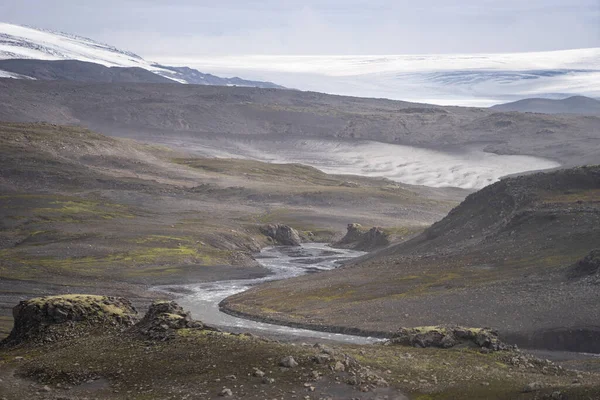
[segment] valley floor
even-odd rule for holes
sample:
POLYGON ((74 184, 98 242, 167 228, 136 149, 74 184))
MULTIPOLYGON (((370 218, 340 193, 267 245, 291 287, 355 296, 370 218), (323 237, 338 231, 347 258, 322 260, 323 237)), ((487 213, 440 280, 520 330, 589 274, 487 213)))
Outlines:
MULTIPOLYGON (((340 236, 349 222, 381 226, 394 242, 403 242, 447 214, 468 192, 401 185, 384 179, 329 175, 307 166, 268 164, 255 161, 199 158, 154 145, 99 135, 81 128, 41 124, 0 124, 0 333, 8 334, 12 325, 11 310, 19 300, 58 293, 80 293, 128 296, 141 311, 160 293, 146 290, 153 285, 261 277, 268 273, 251 256, 272 242, 259 230, 264 223, 285 223, 297 229, 305 240, 329 242, 340 236)), ((300 343, 283 343, 258 337, 192 329, 179 329, 171 339, 163 341, 109 332, 58 340, 42 345, 22 345, 0 350, 0 399, 38 398, 51 400, 92 398, 107 399, 218 399, 222 392, 232 398, 327 399, 413 399, 426 400, 466 398, 528 399, 551 398, 586 399, 600 396, 600 380, 594 359, 576 364, 592 372, 570 372, 548 362, 509 352, 484 353, 470 349, 443 350, 381 345, 335 345, 333 350, 300 343), (281 358, 291 356, 300 364, 292 369, 280 366, 281 358), (331 357, 325 363, 314 360, 325 352, 331 357)), ((328 306, 345 297, 330 289, 320 293, 328 306)), ((435 287, 437 281, 426 283, 427 288, 435 287)))
POLYGON ((348 176, 327 175, 313 168, 293 164, 282 165, 243 160, 198 158, 163 147, 103 136, 81 128, 42 124, 5 124, 0 124, 0 334, 7 334, 12 324, 11 309, 18 300, 42 295, 75 292, 127 295, 141 308, 158 294, 146 291, 151 285, 191 283, 216 280, 256 278, 269 273, 252 259, 252 254, 273 243, 259 231, 260 226, 270 223, 284 223, 296 228, 307 241, 330 241, 344 232, 348 222, 359 222, 367 226, 384 226, 397 240, 409 236, 444 216, 467 192, 458 190, 430 189, 398 184, 387 180, 348 176))

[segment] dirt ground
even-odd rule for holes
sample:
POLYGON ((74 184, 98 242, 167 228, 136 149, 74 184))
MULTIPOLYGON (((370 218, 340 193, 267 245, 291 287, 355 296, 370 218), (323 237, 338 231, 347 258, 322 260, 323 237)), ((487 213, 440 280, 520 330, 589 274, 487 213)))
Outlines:
POLYGON ((252 336, 182 329, 169 341, 155 341, 124 334, 99 334, 37 346, 21 346, 11 349, 0 350, 0 399, 17 400, 30 397, 49 400, 102 399, 217 399, 224 388, 230 389, 233 399, 419 399, 423 400, 452 399, 596 399, 600 394, 600 375, 596 372, 574 371, 548 361, 513 352, 482 353, 472 349, 424 349, 392 345, 316 345, 305 343, 284 343, 252 336), (299 365, 292 368, 280 367, 280 360, 291 355, 299 365))

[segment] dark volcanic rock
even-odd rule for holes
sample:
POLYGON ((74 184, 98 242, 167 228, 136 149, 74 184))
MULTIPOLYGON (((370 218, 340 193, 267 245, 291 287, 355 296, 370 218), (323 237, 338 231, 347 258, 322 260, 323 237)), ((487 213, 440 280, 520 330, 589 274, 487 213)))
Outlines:
POLYGON ((578 261, 569 268, 567 272, 567 276, 571 279, 590 278, 594 279, 597 283, 600 283, 600 249, 597 249, 590 252, 587 256, 582 259, 578 261))
POLYGON ((286 225, 280 224, 271 224, 260 227, 260 229, 263 234, 273 239, 277 243, 281 245, 300 246, 301 242, 300 236, 296 230, 286 225))
POLYGON ((4 346, 15 345, 26 341, 41 342, 49 342, 85 334, 90 329, 101 327, 115 328, 119 330, 134 324, 137 319, 137 312, 128 300, 123 298, 88 295, 63 295, 61 296, 42 297, 23 301, 13 308, 14 326, 9 336, 0 344, 4 346))
POLYGON ((439 348, 451 348, 456 346, 469 347, 477 347, 491 351, 509 350, 513 350, 514 347, 501 342, 496 332, 487 328, 441 327, 429 327, 401 328, 397 333, 393 335, 390 341, 393 344, 426 348, 432 347, 439 348))
POLYGON ((369 251, 384 247, 390 244, 388 237, 388 234, 378 227, 374 227, 369 230, 365 230, 360 224, 352 223, 353 224, 348 224, 347 233, 341 240, 333 245, 333 247, 351 249, 365 251, 369 251))
POLYGON ((205 326, 202 322, 193 320, 190 313, 186 311, 174 301, 155 301, 149 308, 148 312, 135 326, 131 328, 132 332, 154 340, 167 340, 174 337, 178 329, 205 329, 216 330, 205 326))

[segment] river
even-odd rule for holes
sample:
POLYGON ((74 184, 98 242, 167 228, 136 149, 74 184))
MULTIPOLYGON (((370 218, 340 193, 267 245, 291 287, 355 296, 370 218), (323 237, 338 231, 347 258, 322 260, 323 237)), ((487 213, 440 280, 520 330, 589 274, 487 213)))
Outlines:
POLYGON ((221 312, 218 305, 225 298, 247 290, 253 286, 269 281, 286 279, 301 275, 334 269, 340 265, 343 261, 363 255, 365 252, 332 248, 325 244, 317 243, 308 243, 299 247, 279 246, 265 248, 255 257, 259 263, 271 271, 271 275, 263 278, 242 280, 230 280, 175 286, 156 287, 155 290, 165 291, 180 296, 177 301, 183 308, 190 311, 195 319, 200 320, 209 325, 214 326, 230 331, 243 331, 275 337, 288 337, 359 344, 367 344, 377 342, 381 339, 300 329, 254 321, 233 316, 221 312))
MULTIPOLYGON (((200 320, 209 325, 221 328, 226 331, 237 332, 247 332, 276 339, 335 342, 358 344, 371 344, 382 340, 377 338, 321 332, 253 321, 229 315, 220 311, 219 304, 225 298, 247 290, 256 285, 270 281, 286 279, 306 274, 335 269, 344 261, 366 254, 359 251, 332 248, 323 243, 308 243, 299 247, 279 246, 266 248, 254 257, 262 265, 271 271, 271 275, 259 279, 230 280, 174 286, 172 285, 155 287, 154 290, 164 291, 178 296, 177 302, 185 309, 190 311, 195 319, 200 320)), ((600 355, 546 350, 527 350, 537 356, 559 362, 569 361, 576 362, 597 359, 600 355)), ((571 363, 568 367, 578 369, 576 364, 571 363)), ((589 368, 584 364, 582 369, 589 368)))

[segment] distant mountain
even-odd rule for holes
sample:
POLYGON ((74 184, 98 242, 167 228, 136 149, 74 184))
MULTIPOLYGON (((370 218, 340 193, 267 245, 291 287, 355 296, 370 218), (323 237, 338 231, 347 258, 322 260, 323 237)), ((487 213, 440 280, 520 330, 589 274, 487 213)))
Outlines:
POLYGON ((175 83, 170 79, 159 75, 139 67, 109 67, 99 64, 88 62, 73 60, 43 60, 21 59, 13 59, 9 60, 0 60, 0 70, 40 80, 62 80, 84 82, 89 82, 122 83, 126 82, 145 83, 175 83))
MULTIPOLYGON (((329 150, 321 144, 313 150, 302 140, 319 139, 353 141, 373 141, 437 149, 453 154, 472 148, 480 148, 486 152, 485 158, 495 163, 499 155, 532 155, 568 165, 600 162, 600 116, 558 115, 504 112, 483 108, 445 107, 386 100, 343 97, 310 92, 257 88, 171 84, 141 84, 129 83, 99 84, 59 81, 40 81, 1 79, 0 84, 0 120, 18 122, 43 121, 60 124, 79 124, 114 136, 126 136, 148 141, 150 135, 158 140, 175 140, 176 136, 201 140, 203 145, 221 151, 220 155, 239 154, 253 158, 281 159, 283 153, 299 162, 310 164, 310 158, 298 158, 300 154, 322 153, 329 150), (273 140, 282 141, 281 148, 273 140)), ((444 186, 479 187, 493 182, 479 179, 489 172, 470 169, 463 163, 438 165, 427 155, 423 164, 412 155, 400 162, 392 154, 371 145, 365 154, 373 155, 359 162, 354 150, 347 154, 339 148, 330 148, 337 160, 331 167, 340 172, 345 168, 370 174, 380 170, 416 184, 432 184, 444 186)), ((498 164, 494 171, 504 171, 506 167, 498 164)), ((510 168, 523 162, 514 159, 510 168)))
POLYGON ((213 75, 200 72, 198 70, 187 67, 163 66, 165 65, 153 64, 167 71, 171 71, 161 75, 168 77, 171 73, 179 79, 183 79, 186 83, 193 84, 207 85, 224 86, 239 86, 248 87, 271 88, 276 88, 283 89, 285 87, 269 82, 245 80, 238 77, 228 78, 224 78, 213 75))
POLYGON ((539 98, 531 98, 509 103, 496 105, 490 108, 501 111, 533 112, 539 113, 554 114, 573 114, 596 115, 600 115, 600 100, 595 99, 583 96, 574 96, 559 100, 539 98))
MULTIPOLYGON (((114 67, 127 69, 134 68, 142 69, 164 78, 181 83, 226 86, 245 86, 267 88, 281 88, 283 87, 270 82, 250 81, 239 78, 222 78, 185 67, 169 67, 150 62, 131 52, 121 50, 109 45, 97 42, 87 38, 69 34, 4 23, 0 23, 0 60, 18 59, 23 60, 74 60, 106 67, 114 67)), ((124 82, 129 76, 132 80, 127 82, 158 82, 162 80, 134 70, 125 71, 112 70, 109 74, 108 70, 88 65, 66 64, 36 66, 37 76, 29 75, 24 71, 33 69, 33 64, 26 64, 22 63, 10 64, 12 70, 0 67, 0 77, 44 79, 76 80, 106 82, 109 76, 113 76, 116 82, 124 82), (69 76, 67 72, 76 72, 76 76, 69 76), (74 71, 77 67, 86 71, 74 71)))

